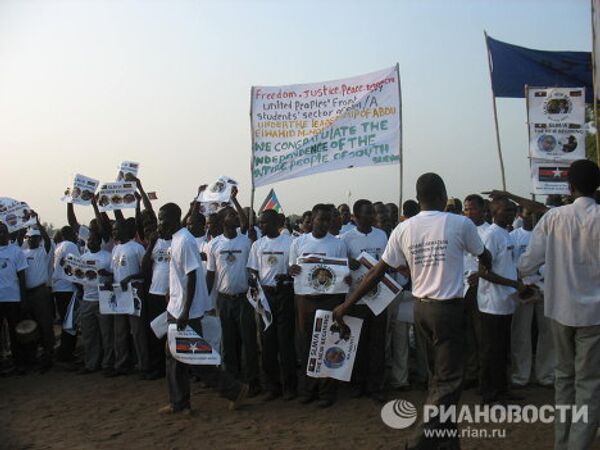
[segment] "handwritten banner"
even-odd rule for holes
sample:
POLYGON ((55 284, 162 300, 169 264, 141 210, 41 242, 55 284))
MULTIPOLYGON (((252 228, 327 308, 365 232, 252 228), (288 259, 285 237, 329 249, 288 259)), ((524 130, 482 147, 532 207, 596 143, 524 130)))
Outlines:
POLYGON ((400 159, 400 93, 398 67, 391 68, 352 78, 316 83, 273 87, 257 86, 252 88, 251 117, 253 138, 252 169, 254 186, 257 187, 288 179, 334 170, 357 167, 397 164, 400 159))

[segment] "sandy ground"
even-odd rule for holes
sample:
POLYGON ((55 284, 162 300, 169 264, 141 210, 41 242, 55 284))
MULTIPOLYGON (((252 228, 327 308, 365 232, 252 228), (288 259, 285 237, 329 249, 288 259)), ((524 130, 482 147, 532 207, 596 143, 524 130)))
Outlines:
MULTIPOLYGON (((266 403, 257 398, 248 400, 244 407, 234 413, 227 410, 227 402, 212 391, 194 383, 192 401, 195 414, 189 417, 159 415, 156 410, 167 403, 166 380, 141 381, 135 376, 106 379, 99 374, 79 375, 56 368, 43 375, 36 374, 0 378, 0 449, 112 449, 154 448, 165 449, 208 448, 246 449, 345 448, 403 448, 411 430, 394 430, 384 425, 380 417, 381 406, 368 398, 350 399, 345 390, 340 391, 340 400, 331 408, 322 411, 313 404, 306 405, 278 400, 266 403)), ((462 439, 463 449, 547 449, 553 446, 553 425, 539 424, 507 424, 505 439, 462 439)), ((553 390, 529 387, 524 393, 528 403, 539 405, 552 402, 553 390)), ((413 391, 404 393, 389 392, 389 399, 400 398, 422 405, 425 392, 413 391)), ((474 391, 470 390, 463 395, 463 401, 469 403, 477 401, 474 391)))

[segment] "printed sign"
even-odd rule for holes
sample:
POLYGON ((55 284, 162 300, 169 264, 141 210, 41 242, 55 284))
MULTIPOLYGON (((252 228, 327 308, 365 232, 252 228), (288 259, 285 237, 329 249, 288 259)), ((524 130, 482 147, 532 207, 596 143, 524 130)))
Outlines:
POLYGON ((168 325, 168 341, 169 349, 173 358, 185 364, 198 365, 221 365, 221 359, 220 355, 207 340, 198 334, 192 328, 188 326, 182 331, 177 330, 177 325, 173 323, 168 325))
POLYGON ((567 177, 570 163, 534 160, 531 164, 531 174, 533 182, 533 190, 535 194, 558 194, 565 195, 570 193, 567 177))
POLYGON ((162 339, 166 335, 168 330, 167 311, 165 311, 159 315, 152 320, 150 324, 151 328, 155 335, 158 339, 162 339))
POLYGON ((329 258, 317 255, 308 255, 297 258, 297 263, 301 268, 301 273, 294 277, 294 289, 296 294, 301 295, 315 295, 348 293, 349 287, 344 279, 350 274, 347 258, 329 258))
POLYGON ((208 185, 197 197, 197 201, 201 203, 210 203, 208 204, 217 203, 215 204, 229 203, 231 197, 231 193, 234 186, 238 186, 238 183, 234 180, 226 176, 221 176, 214 182, 208 185))
POLYGON ((530 123, 562 123, 583 124, 585 121, 585 88, 528 88, 529 117, 528 118, 530 123))
POLYGON ((124 181, 131 181, 137 176, 139 168, 139 163, 130 161, 123 161, 120 166, 116 180, 117 182, 124 181))
POLYGON ((37 223, 36 219, 27 203, 15 201, 14 203, 7 201, 2 206, 2 212, 0 212, 0 221, 6 224, 9 234, 19 230, 36 224, 37 223))
POLYGON ((343 318, 345 324, 341 325, 335 322, 330 311, 316 310, 311 343, 307 367, 307 375, 316 378, 332 378, 344 381, 350 381, 359 341, 363 320, 355 317, 345 316, 343 318))
POLYGON ((76 174, 70 187, 67 188, 62 199, 63 202, 81 205, 90 205, 99 183, 99 181, 79 174, 76 174))
POLYGON ((583 124, 536 124, 530 124, 530 153, 533 158, 540 159, 545 159, 576 160, 584 158, 585 154, 585 130, 583 124))
POLYGON ((136 208, 137 200, 135 194, 136 187, 134 183, 128 182, 118 182, 116 183, 105 183, 101 185, 98 194, 98 208, 100 212, 131 208, 136 208))
MULTIPOLYGON (((401 293, 402 288, 389 274, 385 274, 384 278, 375 287, 375 288, 365 295, 361 300, 356 303, 361 304, 366 304, 376 316, 382 313, 394 299, 397 296, 401 293)), ((368 252, 362 252, 357 259, 360 265, 359 269, 352 272, 353 284, 352 289, 355 289, 362 280, 366 274, 377 262, 368 252)))
POLYGON ((269 303, 265 295, 260 282, 256 282, 257 287, 255 288, 250 287, 247 293, 247 298, 250 303, 257 313, 259 314, 263 321, 265 326, 264 330, 268 329, 271 324, 273 319, 272 314, 269 303))
POLYGON ((122 290, 120 283, 116 283, 112 285, 112 289, 106 289, 103 285, 99 286, 99 306, 101 314, 126 314, 139 316, 141 309, 141 303, 137 296, 136 289, 129 284, 126 291, 122 290))
POLYGON ((394 67, 352 78, 308 84, 300 84, 284 86, 255 86, 251 92, 251 116, 253 139, 253 152, 252 169, 254 186, 258 187, 284 180, 329 171, 357 167, 398 164, 400 159, 400 96, 398 67, 394 67))
POLYGON ((93 286, 98 286, 100 274, 99 276, 95 260, 87 260, 79 256, 68 254, 61 263, 63 274, 62 278, 71 282, 93 286))

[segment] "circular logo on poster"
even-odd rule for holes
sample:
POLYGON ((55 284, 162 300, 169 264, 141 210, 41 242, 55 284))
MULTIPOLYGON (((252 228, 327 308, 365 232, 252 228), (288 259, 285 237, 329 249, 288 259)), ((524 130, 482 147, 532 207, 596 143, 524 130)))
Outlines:
POLYGON ((346 356, 344 351, 339 347, 331 347, 326 350, 324 360, 324 364, 329 368, 333 369, 340 368, 344 363, 346 356))
POLYGON ((573 106, 571 99, 568 95, 560 92, 552 92, 543 104, 543 111, 549 120, 556 121, 562 121, 572 112, 573 106))
POLYGON ((538 149, 542 152, 546 153, 550 153, 555 150, 556 146, 557 146, 557 142, 556 138, 552 135, 548 134, 543 134, 538 137, 537 143, 538 149))
POLYGON ((328 267, 319 265, 314 267, 309 274, 309 282, 312 287, 316 290, 322 292, 326 291, 335 283, 336 279, 336 274, 328 267))

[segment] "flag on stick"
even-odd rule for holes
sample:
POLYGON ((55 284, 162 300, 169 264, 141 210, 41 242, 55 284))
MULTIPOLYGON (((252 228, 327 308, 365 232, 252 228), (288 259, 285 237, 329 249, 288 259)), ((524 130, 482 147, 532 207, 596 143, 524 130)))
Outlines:
POLYGON ((259 210, 259 214, 265 210, 272 209, 280 213, 282 212, 282 208, 280 203, 273 189, 271 189, 259 210))

